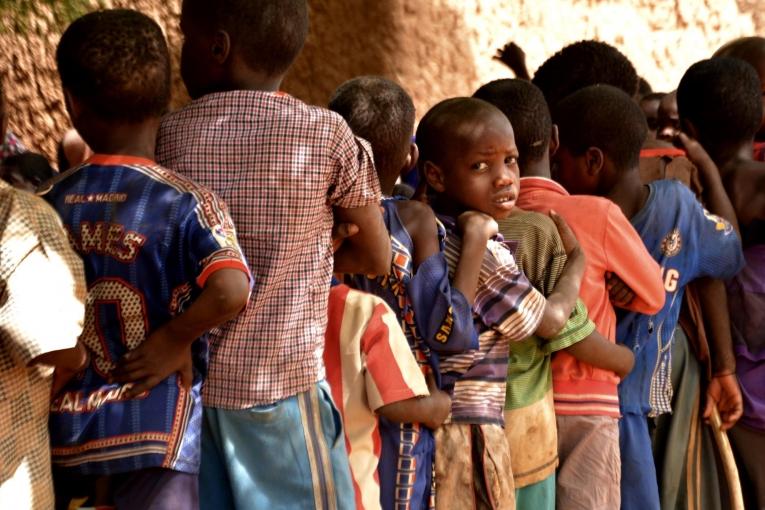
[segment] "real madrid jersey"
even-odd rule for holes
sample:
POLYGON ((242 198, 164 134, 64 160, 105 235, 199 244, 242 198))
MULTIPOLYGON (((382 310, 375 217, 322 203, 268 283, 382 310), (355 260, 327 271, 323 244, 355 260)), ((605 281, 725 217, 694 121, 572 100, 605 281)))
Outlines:
POLYGON ((650 183, 650 194, 644 207, 630 221, 642 239, 648 251, 660 265, 666 296, 664 307, 656 314, 651 316, 632 312, 619 314, 616 340, 632 349, 635 355, 635 365, 632 372, 619 385, 620 406, 623 413, 657 415, 671 411, 672 388, 670 378, 671 344, 681 308, 685 286, 694 279, 704 277, 727 279, 738 273, 743 265, 743 255, 739 238, 729 223, 705 210, 690 190, 677 180, 661 180, 650 183))
POLYGON ((81 338, 91 354, 91 363, 84 372, 78 375, 52 403, 50 418, 53 464, 83 474, 105 475, 152 467, 162 467, 190 473, 199 471, 201 408, 200 389, 207 365, 207 343, 202 337, 191 346, 195 371, 193 388, 186 390, 174 374, 151 390, 131 400, 125 397, 125 386, 109 383, 109 375, 124 354, 140 345, 150 333, 185 310, 201 291, 210 275, 221 268, 236 268, 248 272, 236 238, 234 227, 223 203, 209 191, 151 161, 138 158, 97 155, 60 182, 46 195, 63 220, 73 246, 83 259, 88 287, 85 325, 81 338))

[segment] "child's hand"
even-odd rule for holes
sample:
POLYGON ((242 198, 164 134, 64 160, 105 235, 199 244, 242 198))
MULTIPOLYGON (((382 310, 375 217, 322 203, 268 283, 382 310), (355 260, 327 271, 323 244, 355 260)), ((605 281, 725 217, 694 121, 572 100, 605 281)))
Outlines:
POLYGON ((432 401, 432 417, 423 423, 431 429, 436 429, 444 423, 448 417, 451 411, 451 398, 447 393, 439 389, 432 374, 428 374, 426 378, 432 401))
POLYGON ((526 66, 526 57, 525 53, 519 45, 511 41, 506 44, 503 48, 497 50, 496 54, 493 58, 503 63, 511 69, 518 78, 525 79, 529 78, 526 66))
POLYGON ((74 376, 86 368, 90 361, 89 353, 84 345, 78 341, 71 356, 72 362, 67 364, 61 364, 56 366, 53 376, 51 395, 54 397, 63 389, 74 376))
POLYGON ((609 293, 609 297, 612 304, 620 308, 625 308, 631 304, 637 295, 616 275, 612 273, 607 273, 606 278, 606 286, 609 293))
POLYGON ((193 382, 193 366, 190 347, 182 347, 171 333, 167 327, 161 327, 153 333, 137 348, 125 354, 111 375, 113 380, 120 383, 132 383, 133 385, 126 393, 126 398, 133 398, 140 394, 153 388, 173 373, 177 372, 185 389, 189 390, 193 382))
POLYGON ((740 388, 735 374, 727 374, 729 375, 714 376, 710 382, 707 391, 706 404, 703 416, 707 420, 711 418, 713 406, 716 404, 722 421, 722 430, 726 431, 733 427, 743 413, 743 403, 740 388))
POLYGON ((564 250, 569 257, 571 256, 572 252, 581 251, 577 238, 564 219, 555 212, 552 209, 549 214, 556 225, 558 232, 563 244, 564 250))
POLYGON ((488 240, 497 235, 498 231, 498 224, 491 216, 477 211, 466 211, 457 218, 457 227, 460 234, 464 237, 471 235, 478 235, 482 238, 488 240))
POLYGON ((691 138, 682 132, 678 132, 677 139, 678 145, 685 149, 689 160, 698 168, 703 172, 718 172, 717 166, 702 145, 696 140, 691 138))
POLYGON ((344 240, 355 235, 359 232, 358 226, 352 223, 334 223, 332 231, 332 240, 333 252, 338 251, 344 240))

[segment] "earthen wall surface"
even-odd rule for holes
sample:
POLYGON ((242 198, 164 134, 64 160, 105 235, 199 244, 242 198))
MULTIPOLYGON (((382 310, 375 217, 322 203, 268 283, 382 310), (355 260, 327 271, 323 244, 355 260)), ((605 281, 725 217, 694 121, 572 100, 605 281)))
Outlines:
MULTIPOLYGON (((758 0, 630 0, 617 1, 569 0, 311 0, 312 29, 305 49, 286 79, 283 89, 313 104, 325 104, 334 88, 348 78, 362 74, 381 74, 398 80, 411 92, 420 114, 437 101, 454 95, 469 95, 483 82, 512 74, 492 58, 497 48, 512 39, 525 49, 531 71, 565 44, 590 37, 612 43, 630 57, 638 70, 657 90, 672 90, 689 64, 708 56, 723 43, 738 36, 757 34, 760 27, 765 29, 765 12, 758 8, 758 0)), ((10 125, 32 149, 54 156, 56 140, 69 127, 53 60, 62 23, 41 5, 25 19, 26 29, 17 31, 13 17, 6 12, 0 22, 0 71, 4 72, 10 112, 10 125)), ((176 60, 181 41, 178 26, 181 0, 102 0, 106 5, 137 8, 156 18, 165 30, 176 60)), ((188 101, 175 65, 174 108, 188 101)))

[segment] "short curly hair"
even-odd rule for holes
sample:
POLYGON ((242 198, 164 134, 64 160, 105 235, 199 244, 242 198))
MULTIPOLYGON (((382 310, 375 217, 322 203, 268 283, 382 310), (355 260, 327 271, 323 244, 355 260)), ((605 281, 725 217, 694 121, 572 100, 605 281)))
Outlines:
POLYGON ((737 58, 718 57, 693 64, 680 81, 677 92, 678 113, 681 119, 690 121, 697 129, 700 143, 709 150, 715 151, 725 145, 751 141, 761 126, 763 109, 760 80, 754 68, 746 62, 737 58))
POLYGON ((366 139, 372 145, 376 167, 382 181, 395 180, 408 154, 415 123, 415 107, 409 94, 398 84, 385 78, 374 76, 361 76, 343 83, 334 93, 329 103, 329 109, 338 113, 345 119, 356 136, 366 139))
POLYGON ((114 9, 89 13, 74 21, 62 35, 56 54, 58 70, 63 87, 99 117, 106 120, 135 122, 163 114, 168 106, 171 92, 170 61, 167 44, 161 29, 157 23, 147 16, 134 10, 114 9))
POLYGON ((633 97, 638 93, 639 77, 633 65, 627 57, 614 47, 606 43, 592 40, 584 40, 566 46, 543 63, 537 70, 532 81, 543 93, 550 108, 554 108, 559 101, 571 94, 590 85, 601 84, 611 85, 624 91, 628 96, 633 97))
POLYGON ((473 97, 489 102, 501 110, 509 119, 514 131, 515 139, 519 154, 519 166, 522 172, 527 163, 539 161, 549 149, 552 127, 551 115, 545 99, 541 91, 533 84, 525 80, 515 79, 503 79, 493 81, 482 86, 474 93, 473 97))
POLYGON ((553 118, 560 130, 560 144, 576 155, 584 154, 590 146, 600 148, 620 170, 628 170, 638 165, 640 152, 648 133, 647 123, 642 110, 634 100, 620 89, 607 85, 593 85, 579 90, 560 101, 553 111, 553 118))
POLYGON ((285 73, 297 57, 305 44, 309 28, 309 14, 306 0, 185 0, 183 5, 184 13, 190 13, 195 19, 211 29, 222 29, 228 32, 234 44, 238 46, 247 65, 270 76, 277 76, 285 73))

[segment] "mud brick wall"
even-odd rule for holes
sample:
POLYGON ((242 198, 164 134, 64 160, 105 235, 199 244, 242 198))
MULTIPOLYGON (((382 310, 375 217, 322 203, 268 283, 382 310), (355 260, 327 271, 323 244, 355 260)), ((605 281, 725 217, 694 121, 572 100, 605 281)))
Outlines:
MULTIPOLYGON (((609 42, 624 51, 656 90, 673 90, 685 69, 695 61, 707 57, 724 42, 736 37, 764 32, 765 15, 757 10, 758 0, 633 0, 611 1, 585 0, 309 0, 313 26, 305 49, 284 82, 284 89, 307 102, 324 105, 335 87, 347 79, 360 74, 381 74, 400 81, 413 95, 420 116, 432 104, 450 96, 471 94, 481 83, 512 74, 490 57, 508 40, 515 40, 526 50, 531 72, 550 55, 569 42, 592 38, 609 42)), ((63 24, 41 3, 25 16, 25 30, 17 30, 18 20, 6 13, 0 21, 0 62, 11 112, 10 126, 32 149, 54 157, 56 141, 69 126, 55 70, 55 49, 63 24)), ((102 5, 139 8, 160 22, 174 51, 175 77, 173 108, 189 100, 176 71, 181 38, 178 27, 181 0, 102 0, 102 5)))

